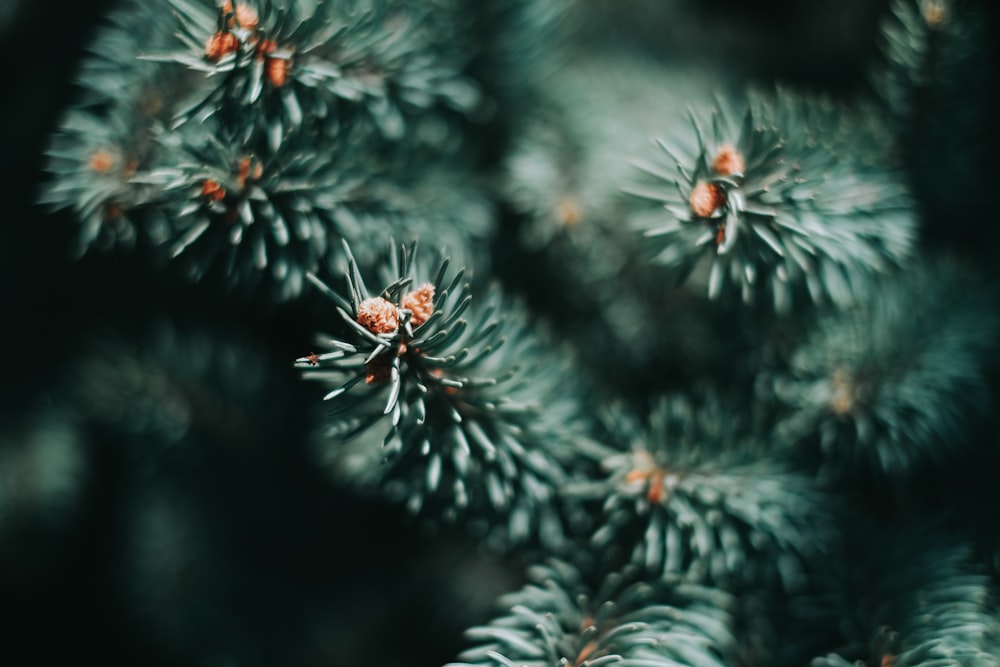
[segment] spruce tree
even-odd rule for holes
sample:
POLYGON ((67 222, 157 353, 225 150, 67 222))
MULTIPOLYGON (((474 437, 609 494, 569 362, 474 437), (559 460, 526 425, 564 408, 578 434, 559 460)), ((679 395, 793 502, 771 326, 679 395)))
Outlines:
POLYGON ((888 0, 872 3, 603 0, 109 0, 89 5, 60 0, 42 5, 15 0, 0 10, 5 68, 0 292, 7 356, 0 405, 0 586, 4 664, 61 664, 71 659, 148 665, 387 665, 468 667, 985 666, 1000 664, 1000 533, 995 525, 1000 321, 990 193, 996 133, 996 8, 984 0, 888 0))

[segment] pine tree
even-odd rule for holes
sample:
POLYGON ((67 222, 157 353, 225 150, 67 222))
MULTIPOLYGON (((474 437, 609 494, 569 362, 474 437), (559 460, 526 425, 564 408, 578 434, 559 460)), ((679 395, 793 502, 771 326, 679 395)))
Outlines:
POLYGON ((989 192, 996 138, 994 7, 983 0, 888 0, 878 3, 764 3, 574 0, 110 0, 87 7, 61 1, 0 9, 0 50, 7 55, 4 113, 5 215, 0 230, 0 303, 8 361, 0 388, 0 568, 5 663, 61 664, 72 658, 159 665, 446 665, 453 667, 987 666, 1000 664, 1000 538, 995 523, 1000 320, 989 192))

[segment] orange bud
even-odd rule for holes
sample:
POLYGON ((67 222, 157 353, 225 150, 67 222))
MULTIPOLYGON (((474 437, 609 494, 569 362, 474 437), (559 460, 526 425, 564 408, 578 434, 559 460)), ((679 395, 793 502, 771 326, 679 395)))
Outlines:
POLYGON ((265 74, 269 82, 275 87, 282 87, 286 82, 290 66, 290 62, 287 58, 267 57, 265 65, 265 74))
POLYGON ((220 201, 225 197, 226 193, 225 189, 216 181, 212 179, 206 179, 203 183, 201 189, 201 195, 209 198, 215 201, 220 201))
POLYGON ((657 468, 650 476, 648 492, 647 493, 647 498, 650 503, 659 504, 663 500, 665 492, 664 485, 666 477, 666 471, 657 468))
POLYGON ((229 32, 219 31, 212 35, 206 43, 205 54, 208 59, 214 61, 220 60, 229 54, 237 51, 238 47, 238 41, 235 35, 229 32))
POLYGON ((262 176, 263 170, 262 164, 251 156, 247 156, 242 159, 238 165, 237 172, 237 181, 241 189, 245 187, 248 179, 258 179, 262 176))
POLYGON ((566 197, 559 202, 556 208, 555 216, 559 223, 565 226, 572 226, 577 224, 582 220, 583 214, 582 208, 579 202, 575 199, 571 197, 566 197))
POLYGON ((703 217, 709 217, 725 203, 725 194, 719 186, 713 183, 699 182, 692 190, 689 200, 689 204, 692 211, 696 216, 703 217))
POLYGON ((89 167, 94 171, 100 173, 107 173, 114 166, 115 160, 114 156, 106 150, 100 149, 92 154, 89 160, 89 167))
POLYGON ((724 144, 720 149, 713 162, 713 169, 716 174, 724 176, 741 175, 745 172, 745 162, 741 154, 732 147, 724 144))
POLYGON ((391 333, 396 331, 398 327, 398 312, 396 306, 382 297, 373 297, 364 300, 359 304, 356 321, 371 332, 376 334, 391 333))
POLYGON ((410 310, 412 314, 410 322, 414 326, 420 326, 428 320, 433 312, 434 308, 433 302, 434 292, 434 286, 430 283, 425 283, 417 289, 403 296, 401 300, 401 306, 406 309, 410 310))
POLYGON ((259 24, 259 18, 256 11, 247 5, 243 4, 237 4, 235 10, 235 21, 240 27, 251 31, 256 30, 259 24))

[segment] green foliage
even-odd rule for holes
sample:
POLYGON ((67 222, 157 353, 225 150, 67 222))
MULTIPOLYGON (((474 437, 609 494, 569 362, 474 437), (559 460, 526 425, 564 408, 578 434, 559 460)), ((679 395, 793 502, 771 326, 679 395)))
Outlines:
POLYGON ((463 71, 473 52, 436 48, 434 25, 440 30, 443 13, 389 2, 300 2, 289 5, 236 3, 246 27, 237 22, 234 11, 208 2, 179 0, 172 4, 182 50, 160 15, 143 3, 127 3, 102 32, 80 73, 81 99, 66 115, 51 143, 49 169, 53 177, 41 199, 57 208, 70 208, 80 224, 79 249, 133 247, 177 262, 191 279, 219 284, 244 295, 267 293, 281 301, 298 296, 307 273, 344 262, 332 251, 343 237, 351 241, 359 255, 373 257, 387 236, 433 238, 485 263, 484 240, 493 228, 493 210, 475 179, 456 170, 446 159, 465 143, 455 119, 472 111, 482 100, 476 85, 463 71))
POLYGON ((859 660, 858 664, 883 665, 888 662, 901 667, 956 667, 968 665, 987 667, 1000 664, 1000 622, 997 615, 995 583, 978 565, 973 549, 961 538, 928 522, 929 527, 906 525, 876 539, 863 570, 844 577, 839 593, 845 598, 842 603, 854 611, 843 610, 844 617, 858 618, 855 624, 844 624, 849 646, 836 654, 812 661, 813 667, 838 667, 846 663, 845 657, 859 660))
POLYGON ((635 157, 645 155, 668 118, 682 115, 685 107, 708 98, 711 88, 724 83, 717 72, 701 68, 685 69, 623 51, 608 49, 592 52, 578 47, 565 56, 565 64, 546 78, 535 109, 515 128, 500 179, 502 201, 519 215, 504 231, 505 241, 530 259, 514 269, 516 278, 551 285, 554 298, 545 301, 544 308, 561 327, 560 334, 588 352, 586 371, 639 395, 649 390, 663 390, 662 380, 678 383, 727 364, 727 355, 705 342, 731 329, 731 317, 690 289, 666 287, 661 273, 650 269, 626 221, 647 211, 648 203, 623 194, 623 188, 635 180, 635 157), (676 317, 676 311, 687 311, 691 317, 676 317))
MULTIPOLYGON (((632 240, 627 229, 622 229, 621 217, 634 215, 638 202, 623 195, 622 189, 634 181, 636 156, 644 155, 671 115, 681 115, 692 100, 707 99, 713 86, 721 84, 718 73, 707 70, 688 72, 652 59, 615 51, 597 54, 574 51, 565 64, 547 78, 534 113, 518 126, 504 161, 503 194, 512 207, 523 215, 521 243, 530 250, 563 243, 579 254, 632 240)), ((577 266, 577 277, 595 284, 620 272, 622 267, 596 252, 586 258, 586 271, 577 266)), ((557 254, 551 261, 559 261, 561 270, 572 271, 575 263, 557 254)))
POLYGON ((99 32, 88 56, 81 65, 77 80, 81 90, 79 102, 66 111, 48 149, 50 179, 41 195, 41 202, 58 209, 70 209, 81 226, 76 251, 81 254, 91 248, 131 248, 137 245, 163 243, 172 233, 169 221, 162 211, 148 205, 157 198, 157 192, 147 184, 134 181, 136 174, 152 168, 160 161, 158 136, 172 112, 172 89, 186 85, 183 80, 139 59, 143 46, 164 45, 170 37, 159 14, 145 3, 131 3, 114 11, 99 32))
POLYGON ((778 374, 761 395, 766 400, 776 397, 786 411, 777 431, 779 441, 798 448, 807 458, 818 457, 824 476, 831 479, 851 478, 874 471, 877 477, 901 485, 921 466, 952 464, 972 444, 994 398, 989 383, 990 369, 996 367, 997 338, 1000 327, 993 305, 994 287, 984 284, 980 276, 952 262, 927 262, 874 287, 863 303, 848 312, 822 316, 791 359, 787 371, 778 374))
POLYGON ((587 585, 584 575, 574 567, 563 562, 551 561, 529 570, 529 583, 521 590, 502 597, 498 604, 508 612, 487 625, 470 629, 466 637, 477 645, 459 655, 461 662, 449 663, 449 667, 468 667, 472 665, 507 667, 599 667, 610 663, 626 667, 672 667, 678 665, 696 665, 700 667, 722 667, 735 644, 730 629, 733 600, 723 591, 691 585, 669 586, 637 579, 634 572, 610 574, 595 589, 587 585))
POLYGON ((498 544, 518 544, 536 536, 555 549, 565 538, 559 504, 559 489, 570 480, 586 427, 567 367, 552 357, 560 352, 529 327, 520 307, 503 301, 496 292, 476 304, 463 268, 450 274, 448 258, 429 272, 416 263, 415 246, 401 246, 380 278, 381 289, 370 291, 348 249, 347 298, 314 279, 317 286, 330 296, 347 327, 344 333, 318 339, 325 352, 298 359, 305 375, 332 387, 325 397, 333 406, 329 435, 331 448, 376 427, 384 436, 385 464, 377 479, 414 512, 424 510, 450 519, 477 520, 498 544))
POLYGON ((712 299, 738 295, 744 302, 769 301, 778 312, 786 312, 802 300, 846 305, 865 292, 869 279, 902 263, 913 250, 916 229, 911 202, 901 173, 887 164, 871 164, 867 131, 855 138, 855 145, 841 143, 846 131, 837 126, 860 129, 869 121, 826 103, 780 89, 772 98, 762 95, 720 99, 710 113, 693 113, 690 128, 672 130, 660 139, 661 159, 646 161, 644 168, 655 181, 631 189, 632 193, 661 203, 666 210, 660 219, 640 219, 653 261, 672 269, 683 279, 703 260, 711 264, 707 292, 712 299))
POLYGON ((265 0, 254 11, 254 23, 242 26, 233 13, 210 2, 171 0, 181 24, 180 37, 186 49, 161 57, 205 74, 209 84, 196 91, 193 99, 179 114, 180 119, 202 121, 219 112, 230 122, 241 122, 241 117, 256 120, 259 128, 265 128, 274 149, 288 128, 299 126, 305 118, 334 122, 350 122, 353 110, 360 106, 389 138, 399 138, 405 130, 404 110, 424 110, 440 104, 468 113, 480 102, 475 85, 460 74, 464 64, 452 54, 435 49, 431 34, 421 28, 421 11, 414 6, 367 0, 305 1, 286 6, 265 0), (232 35, 237 41, 219 57, 205 56, 215 35, 232 35))
MULTIPOLYGON (((72 221, 75 250, 133 251, 136 258, 91 257, 49 270, 62 249, 38 255, 56 287, 39 287, 36 250, 50 241, 50 226, 4 224, 0 310, 8 315, 9 349, 44 408, 0 424, 0 558, 5 586, 66 560, 48 587, 86 601, 102 594, 94 618, 112 616, 182 664, 438 664, 457 655, 450 667, 751 667, 757 665, 1000 666, 996 528, 993 524, 998 321, 989 224, 982 223, 990 163, 984 10, 975 0, 894 0, 881 27, 882 53, 850 91, 810 70, 810 91, 770 76, 735 94, 730 80, 763 69, 740 50, 774 36, 763 61, 797 53, 799 13, 723 2, 464 0, 125 0, 98 28, 48 145, 41 222, 72 221), (958 261, 944 262, 934 234, 954 242, 963 223, 978 243, 958 261), (496 561, 482 569, 451 565, 449 538, 496 561), (38 330, 76 360, 67 371, 31 346, 38 330), (140 317, 145 303, 166 317, 108 335, 104 320, 140 317), (484 602, 526 570, 527 585, 501 598, 498 617, 487 621, 484 602), (74 531, 94 538, 79 566, 65 556, 74 531), (204 326, 186 327, 173 317, 198 301, 204 326), (161 261, 198 284, 157 280, 161 261), (456 645, 459 625, 470 626, 464 653, 456 645), (951 533, 934 528, 938 514, 953 522, 951 533), (707 59, 684 59, 701 42, 707 59)), ((844 2, 845 26, 865 12, 844 2)), ((9 396, 27 405, 16 373, 9 396)), ((59 607, 42 598, 40 617, 59 607)))
POLYGON ((742 413, 711 396, 699 401, 679 396, 659 400, 645 425, 618 415, 609 426, 612 452, 601 461, 608 477, 580 491, 603 499, 602 520, 590 543, 600 553, 622 552, 649 577, 672 582, 680 579, 719 586, 762 585, 776 580, 791 591, 802 586, 810 562, 823 557, 833 544, 833 502, 816 489, 807 477, 792 471, 781 460, 770 457, 742 413))

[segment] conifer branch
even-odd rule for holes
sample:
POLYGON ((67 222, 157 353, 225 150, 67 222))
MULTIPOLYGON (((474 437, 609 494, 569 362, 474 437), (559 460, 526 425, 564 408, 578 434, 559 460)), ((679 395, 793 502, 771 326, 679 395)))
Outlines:
POLYGON ((600 552, 622 551, 650 577, 667 581, 683 580, 722 586, 757 585, 776 580, 790 591, 801 586, 811 560, 821 558, 833 546, 833 510, 827 498, 815 489, 808 478, 793 472, 776 459, 769 458, 739 417, 713 397, 701 402, 674 397, 659 400, 646 425, 621 416, 610 423, 611 446, 618 451, 603 458, 608 477, 583 492, 603 499, 603 518, 590 543, 600 552))
POLYGON ((787 410, 778 428, 778 439, 818 455, 826 478, 840 479, 871 471, 892 483, 903 484, 918 468, 952 462, 968 447, 974 424, 985 417, 993 400, 988 378, 997 361, 997 339, 1000 322, 991 306, 994 288, 981 282, 975 274, 951 262, 938 261, 896 276, 878 287, 856 309, 820 318, 810 336, 794 354, 787 373, 778 375, 761 397, 768 401, 773 394, 787 410))
POLYGON ((445 259, 429 272, 415 263, 415 245, 400 246, 392 275, 382 275, 378 284, 364 279, 348 248, 347 295, 334 298, 347 327, 344 333, 319 339, 328 352, 298 359, 305 375, 331 387, 325 398, 331 402, 330 448, 375 428, 383 440, 385 464, 376 474, 376 483, 411 509, 447 519, 483 519, 498 544, 516 544, 537 537, 554 548, 565 539, 559 496, 561 487, 576 475, 572 468, 580 444, 586 437, 580 404, 565 362, 529 326, 520 310, 493 292, 485 303, 475 302, 463 268, 451 272, 445 259), (382 286, 370 292, 365 282, 382 286))
POLYGON ((428 39, 432 36, 421 26, 421 9, 378 0, 331 0, 315 3, 303 2, 287 6, 267 0, 256 3, 225 3, 221 8, 205 0, 170 0, 178 17, 183 48, 150 56, 204 73, 207 85, 199 88, 180 113, 179 120, 203 119, 219 111, 234 116, 248 116, 275 138, 300 125, 306 117, 331 123, 350 122, 350 109, 362 109, 388 138, 400 138, 405 130, 404 111, 427 109, 439 104, 468 113, 478 105, 480 94, 474 83, 462 75, 463 62, 447 60, 428 39))
POLYGON ((630 189, 633 194, 661 203, 665 210, 660 220, 639 220, 653 261, 673 269, 684 279, 704 257, 709 264, 708 295, 714 299, 732 295, 748 302, 767 299, 778 312, 786 312, 803 300, 848 305, 871 278, 903 263, 912 251, 916 229, 911 203, 901 175, 883 164, 871 164, 866 155, 871 148, 840 144, 844 131, 829 132, 843 117, 842 111, 780 89, 773 98, 721 99, 710 112, 693 111, 688 128, 676 127, 660 140, 661 159, 645 162, 651 184, 630 189))
POLYGON ((447 667, 601 667, 612 664, 628 667, 671 667, 684 664, 705 667, 722 667, 733 649, 730 612, 734 601, 722 591, 692 585, 670 586, 638 580, 634 571, 608 574, 596 589, 591 588, 580 571, 565 562, 551 561, 531 568, 527 585, 521 590, 502 597, 498 603, 507 612, 487 625, 467 630, 467 639, 478 644, 459 655, 460 662, 449 663, 447 667))

